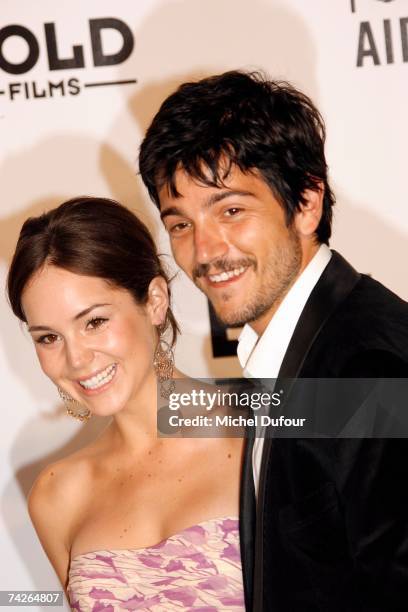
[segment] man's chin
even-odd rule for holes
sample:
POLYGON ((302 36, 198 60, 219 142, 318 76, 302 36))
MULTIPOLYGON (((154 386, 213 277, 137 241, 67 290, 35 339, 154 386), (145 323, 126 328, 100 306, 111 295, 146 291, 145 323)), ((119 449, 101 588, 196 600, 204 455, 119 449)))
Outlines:
POLYGON ((273 305, 273 301, 272 303, 261 301, 257 303, 252 303, 246 304, 244 308, 241 301, 240 308, 236 307, 234 309, 232 302, 229 302, 228 309, 225 304, 219 304, 215 303, 210 300, 217 318, 221 324, 229 328, 239 328, 248 323, 254 323, 268 312, 273 305))
POLYGON ((238 328, 242 327, 247 323, 252 321, 257 318, 259 308, 249 305, 242 309, 242 291, 240 292, 241 296, 230 294, 224 292, 222 296, 216 295, 206 287, 201 284, 199 279, 194 280, 197 287, 204 293, 211 304, 217 318, 221 324, 229 328, 238 328))
POLYGON ((222 308, 217 308, 216 305, 212 304, 214 311, 219 322, 223 325, 229 328, 239 328, 244 326, 248 321, 246 317, 243 313, 233 312, 228 312, 222 308))

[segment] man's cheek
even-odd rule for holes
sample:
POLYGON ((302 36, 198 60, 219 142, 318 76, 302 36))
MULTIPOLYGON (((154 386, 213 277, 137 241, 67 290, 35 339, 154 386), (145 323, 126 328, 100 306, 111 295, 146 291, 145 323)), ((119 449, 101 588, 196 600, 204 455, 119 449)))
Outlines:
POLYGON ((193 263, 192 255, 193 253, 193 248, 189 251, 184 248, 181 248, 180 245, 175 244, 171 244, 171 246, 174 258, 179 267, 191 278, 192 277, 193 263))

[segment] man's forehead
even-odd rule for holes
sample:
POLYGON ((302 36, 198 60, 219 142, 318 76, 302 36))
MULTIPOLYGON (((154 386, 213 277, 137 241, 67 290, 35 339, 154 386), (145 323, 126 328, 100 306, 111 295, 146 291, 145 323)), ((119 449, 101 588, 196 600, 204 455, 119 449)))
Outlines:
POLYGON ((193 190, 195 195, 200 194, 204 199, 211 198, 213 194, 229 191, 236 191, 241 186, 242 196, 251 193, 244 187, 250 185, 252 193, 253 182, 261 181, 265 183, 264 179, 256 169, 244 172, 234 165, 230 165, 228 170, 224 168, 219 170, 215 177, 208 167, 202 169, 203 175, 203 179, 191 174, 184 168, 178 168, 174 173, 171 179, 165 182, 159 187, 158 192, 161 209, 170 204, 174 205, 176 200, 179 201, 184 198, 193 190))

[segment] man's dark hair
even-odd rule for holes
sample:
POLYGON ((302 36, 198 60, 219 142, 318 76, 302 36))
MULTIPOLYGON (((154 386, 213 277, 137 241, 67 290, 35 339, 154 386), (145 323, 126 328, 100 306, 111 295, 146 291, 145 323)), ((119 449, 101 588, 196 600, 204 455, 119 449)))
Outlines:
POLYGON ((331 233, 332 208, 335 199, 328 183, 327 168, 324 151, 325 127, 321 115, 309 98, 286 82, 272 81, 259 72, 231 71, 194 82, 184 83, 165 100, 152 122, 141 145, 139 162, 141 176, 153 201, 159 206, 158 191, 166 184, 172 197, 178 196, 175 181, 175 172, 181 168, 191 177, 206 185, 221 187, 232 166, 236 166, 243 172, 258 171, 284 209, 288 225, 292 222, 294 214, 304 202, 304 193, 306 189, 318 190, 321 184, 324 189, 323 214, 316 232, 319 242, 328 243, 331 233))

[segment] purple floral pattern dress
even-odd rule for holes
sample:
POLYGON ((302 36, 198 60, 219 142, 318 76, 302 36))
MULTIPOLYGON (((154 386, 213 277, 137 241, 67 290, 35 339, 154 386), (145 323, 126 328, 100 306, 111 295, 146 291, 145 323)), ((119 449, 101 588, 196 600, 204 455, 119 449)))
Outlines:
POLYGON ((179 610, 195 612, 236 612, 245 611, 239 541, 238 518, 220 518, 206 521, 186 529, 153 546, 140 549, 130 549, 104 550, 81 554, 71 560, 68 591, 72 610, 80 612, 109 612, 132 611, 170 612, 179 610))

